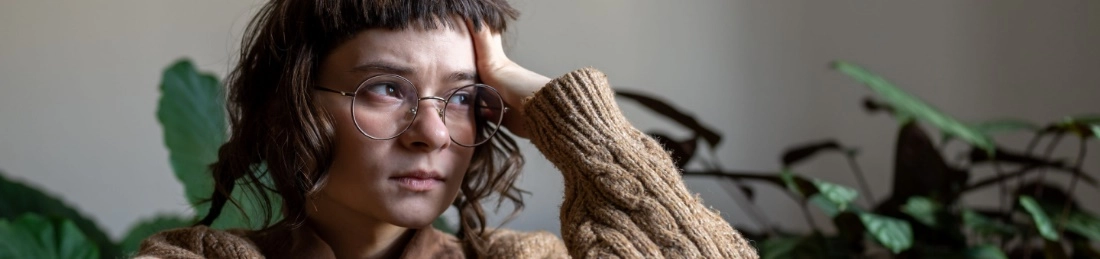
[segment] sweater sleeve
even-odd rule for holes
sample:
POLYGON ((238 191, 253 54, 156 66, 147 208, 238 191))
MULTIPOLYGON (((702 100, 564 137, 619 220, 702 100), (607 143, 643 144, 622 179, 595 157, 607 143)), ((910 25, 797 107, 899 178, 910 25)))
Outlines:
POLYGON ((164 231, 153 235, 145 239, 141 244, 135 258, 247 258, 263 258, 259 251, 250 241, 236 233, 211 229, 205 226, 195 226, 164 231))
POLYGON ((579 258, 604 257, 646 258, 663 257, 707 258, 758 258, 754 248, 716 212, 703 205, 702 201, 687 190, 671 158, 658 143, 632 126, 619 110, 605 75, 594 69, 585 67, 553 80, 524 102, 531 142, 563 173, 565 185, 560 214, 562 235, 571 256, 579 258))

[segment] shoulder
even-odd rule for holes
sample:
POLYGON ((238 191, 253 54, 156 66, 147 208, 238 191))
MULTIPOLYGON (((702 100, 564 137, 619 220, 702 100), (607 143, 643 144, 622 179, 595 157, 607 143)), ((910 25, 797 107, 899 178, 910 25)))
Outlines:
POLYGON ((192 227, 173 229, 157 233, 145 239, 142 243, 135 257, 139 258, 253 258, 262 257, 260 251, 248 238, 244 237, 245 231, 234 230, 226 231, 212 229, 206 226, 196 226, 192 227))
POLYGON ((490 258, 568 258, 568 251, 562 239, 551 233, 544 231, 527 232, 504 229, 495 229, 488 232, 484 235, 489 243, 489 248, 488 253, 483 257, 490 258))

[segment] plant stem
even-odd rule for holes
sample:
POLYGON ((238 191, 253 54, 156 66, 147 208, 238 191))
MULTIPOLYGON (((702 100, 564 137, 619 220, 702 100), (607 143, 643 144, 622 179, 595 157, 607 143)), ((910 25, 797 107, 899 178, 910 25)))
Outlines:
POLYGON ((874 200, 872 192, 867 183, 860 167, 853 156, 849 154, 845 154, 849 165, 856 177, 862 191, 867 194, 863 196, 867 204, 867 208, 874 208, 874 200))
MULTIPOLYGON (((1006 181, 998 181, 1000 195, 999 196, 999 208, 998 210, 1004 213, 1009 213, 1010 208, 1006 205, 1006 198, 1008 193, 1006 181)), ((1002 178, 1004 175, 1003 169, 1001 168, 999 160, 993 160, 993 167, 997 178, 1002 178)))
POLYGON ((963 189, 962 193, 964 193, 985 187, 985 186, 1009 179, 1015 177, 1021 177, 1028 173, 1034 172, 1034 170, 1042 168, 1051 168, 1068 172, 1082 178, 1089 183, 1093 183, 1087 178, 1083 178, 1087 176, 1085 172, 1071 168, 1065 168, 1048 165, 1032 164, 1028 164, 1017 170, 1000 177, 992 177, 988 179, 981 180, 967 186, 963 189))
MULTIPOLYGON (((1050 160, 1053 150, 1058 144, 1063 136, 1062 132, 1057 132, 1051 141, 1048 145, 1042 157, 1043 160, 1050 160)), ((1042 184, 1044 176, 1048 170, 1045 168, 1040 168, 1040 173, 1036 182, 1037 183, 1036 190, 1033 196, 1037 199, 1040 199, 1042 197, 1044 184, 1042 184)), ((1031 253, 1033 247, 1028 243, 1028 239, 1025 234, 1025 238, 1023 240, 1023 244, 1025 244, 1024 258, 1030 258, 1031 253)), ((1023 176, 1019 179, 1023 182, 1023 176)))
MULTIPOLYGON (((747 211, 754 222, 759 225, 767 231, 769 235, 773 236, 776 234, 774 229, 776 227, 771 225, 764 219, 764 214, 759 207, 750 201, 742 202, 738 197, 747 197, 743 190, 734 186, 735 191, 732 191, 727 188, 723 187, 723 190, 737 202, 738 206, 747 211)), ((715 170, 711 171, 683 171, 682 174, 684 177, 695 176, 717 177, 726 179, 739 186, 738 178, 756 180, 767 181, 771 180, 764 173, 756 172, 725 172, 715 170)), ((790 196, 794 201, 799 202, 796 197, 790 196)))
POLYGON ((712 149, 710 150, 711 155, 710 159, 708 159, 709 164, 711 168, 709 169, 716 171, 720 171, 722 167, 719 160, 717 157, 716 150, 712 149))
MULTIPOLYGON (((1048 145, 1042 158, 1045 160, 1049 160, 1054 150, 1060 142, 1064 134, 1060 132, 1057 132, 1054 137, 1048 145)), ((1045 174, 1049 170, 1041 169, 1036 183, 1039 183, 1036 188, 1037 188, 1034 194, 1034 198, 1038 199, 1042 197, 1044 184, 1042 184, 1045 174)))
POLYGON ((812 220, 812 216, 810 215, 808 207, 808 203, 804 200, 799 202, 801 206, 800 207, 805 218, 808 224, 813 230, 814 233, 818 233, 820 231, 820 227, 812 220))
MULTIPOLYGON (((765 173, 743 172, 703 171, 684 171, 682 175, 686 177, 689 176, 702 176, 719 177, 733 179, 748 179, 774 183, 783 186, 783 182, 775 182, 773 177, 769 177, 765 173)), ((799 204, 808 225, 812 228, 815 233, 819 231, 820 228, 814 223, 808 209, 806 200, 795 196, 794 194, 788 191, 783 192, 788 195, 794 201, 799 204)))
MULTIPOLYGON (((1027 146, 1024 152, 1024 156, 1031 157, 1034 150, 1037 145, 1042 138, 1046 133, 1046 131, 1039 131, 1032 137, 1027 146)), ((1022 186, 1024 183, 1024 179, 1020 178, 1017 182, 1017 186, 1022 186)))
MULTIPOLYGON (((1008 206, 1007 202, 1008 190, 1007 191, 1008 186, 1007 179, 1006 180, 998 181, 997 182, 1000 188, 999 203, 999 207, 998 211, 1006 215, 1011 215, 1011 206, 1008 206)), ((993 162, 994 171, 998 179, 1004 177, 1004 172, 1000 165, 1000 160, 995 159, 993 162)), ((1002 237, 999 239, 1000 247, 1004 250, 1008 240, 1002 237)))
POLYGON ((751 201, 743 198, 747 197, 745 193, 741 188, 742 185, 735 179, 726 179, 729 181, 723 181, 728 185, 733 185, 732 189, 737 189, 735 190, 730 190, 731 188, 723 185, 723 190, 734 199, 738 206, 746 210, 752 219, 757 224, 763 228, 769 236, 775 237, 776 235, 774 228, 765 218, 759 207, 755 206, 751 201))
POLYGON ((683 176, 705 176, 726 178, 739 179, 747 179, 765 181, 770 181, 771 177, 768 176, 768 172, 735 171, 734 171, 707 170, 709 171, 682 171, 683 176))
MULTIPOLYGON (((1061 236, 1064 230, 1066 218, 1068 217, 1070 206, 1072 199, 1068 199, 1064 202, 1061 214, 1059 217, 1059 228, 1057 233, 1061 236)), ((1079 144, 1079 150, 1078 155, 1074 164, 1074 168, 1080 169, 1082 165, 1085 155, 1087 152, 1087 143, 1085 137, 1081 137, 1079 144)), ((1075 189, 1076 184, 1080 177, 1076 174, 1071 178, 1069 186, 1067 190, 1067 196, 1072 197, 1075 189)))

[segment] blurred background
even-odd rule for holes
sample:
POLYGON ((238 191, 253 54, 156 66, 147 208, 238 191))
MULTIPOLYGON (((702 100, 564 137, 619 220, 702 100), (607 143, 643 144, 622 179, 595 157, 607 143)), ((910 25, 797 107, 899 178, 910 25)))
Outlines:
MULTIPOLYGON (((1017 118, 1044 124, 1075 114, 1100 114, 1100 1, 1068 1, 876 1, 868 0, 800 1, 513 0, 521 15, 506 37, 510 57, 530 69, 554 77, 587 65, 604 71, 617 88, 643 92, 672 103, 723 135, 715 156, 724 169, 770 172, 780 170, 779 154, 792 145, 830 138, 860 149, 859 160, 876 200, 889 193, 897 122, 884 114, 866 114, 859 101, 872 94, 867 88, 829 68, 829 62, 840 58, 866 67, 945 112, 965 121, 1017 118)), ((158 213, 189 212, 182 188, 172 173, 155 113, 161 71, 173 61, 187 56, 201 69, 224 77, 234 60, 243 28, 261 2, 257 1, 55 1, 5 0, 0 5, 0 170, 10 178, 30 183, 61 197, 101 224, 116 239, 137 219, 158 213)), ((526 141, 522 146, 528 162, 519 186, 529 192, 526 211, 505 227, 523 230, 545 230, 558 233, 558 208, 562 195, 561 175, 526 141)), ((776 188, 756 187, 755 201, 773 224, 793 231, 809 229, 796 204, 776 188)), ((760 229, 712 178, 687 178, 688 187, 740 229, 760 229)), ((619 103, 635 126, 645 131, 661 131, 676 138, 688 137, 689 131, 625 99, 619 103)), ((798 168, 802 174, 850 186, 858 186, 843 159, 817 159, 798 168)), ((993 188, 964 199, 965 204, 996 205, 996 194, 993 188)), ((1009 134, 997 139, 1020 148, 1027 137, 1009 134)), ((1092 212, 1100 212, 1100 199, 1078 199, 1092 212)), ((1100 197, 1096 188, 1080 186, 1078 197, 1100 197)), ((1095 152, 1083 169, 1100 170, 1095 152)), ((1077 147, 1071 143, 1055 154, 1070 156, 1077 147)), ((826 223, 828 218, 815 211, 815 219, 826 223)), ((1050 176, 1059 182, 1067 177, 1050 176)))

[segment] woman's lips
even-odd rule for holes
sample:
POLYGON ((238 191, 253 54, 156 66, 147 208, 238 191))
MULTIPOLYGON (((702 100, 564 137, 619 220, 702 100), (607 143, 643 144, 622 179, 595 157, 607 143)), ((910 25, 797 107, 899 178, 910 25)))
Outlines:
POLYGON ((390 178, 391 181, 395 181, 399 186, 408 190, 416 192, 422 192, 431 190, 441 185, 443 181, 442 177, 436 173, 421 171, 415 171, 417 172, 404 173, 390 178))

